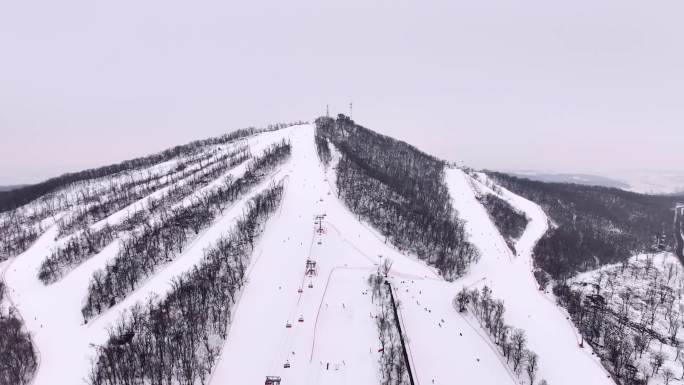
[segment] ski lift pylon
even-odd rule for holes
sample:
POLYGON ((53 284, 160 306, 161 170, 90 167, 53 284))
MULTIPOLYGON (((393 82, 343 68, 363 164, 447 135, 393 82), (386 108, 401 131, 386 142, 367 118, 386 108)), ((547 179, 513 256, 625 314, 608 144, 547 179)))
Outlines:
POLYGON ((311 259, 307 259, 305 267, 305 274, 309 276, 312 276, 317 274, 317 266, 316 261, 315 261, 311 259))

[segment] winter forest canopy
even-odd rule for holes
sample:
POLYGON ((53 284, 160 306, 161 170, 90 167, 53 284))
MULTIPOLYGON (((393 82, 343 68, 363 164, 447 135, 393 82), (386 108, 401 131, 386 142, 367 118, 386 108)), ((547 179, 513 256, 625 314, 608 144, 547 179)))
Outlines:
POLYGON ((462 222, 451 205, 448 190, 443 181, 445 162, 422 152, 409 144, 376 133, 355 123, 343 114, 335 119, 321 117, 316 120, 316 140, 319 156, 324 163, 329 162, 330 155, 329 142, 340 154, 336 167, 338 195, 359 218, 368 221, 384 235, 388 241, 400 248, 409 250, 439 269, 445 278, 452 279, 464 275, 469 265, 478 259, 478 251, 468 241, 462 222))
POLYGON ((578 272, 589 270, 605 264, 624 261, 636 254, 643 252, 670 249, 674 242, 672 234, 673 209, 678 199, 672 196, 665 196, 640 194, 612 188, 563 183, 548 183, 510 176, 500 173, 488 173, 502 186, 539 204, 553 221, 554 225, 537 244, 535 250, 535 263, 554 278, 566 279, 578 272))

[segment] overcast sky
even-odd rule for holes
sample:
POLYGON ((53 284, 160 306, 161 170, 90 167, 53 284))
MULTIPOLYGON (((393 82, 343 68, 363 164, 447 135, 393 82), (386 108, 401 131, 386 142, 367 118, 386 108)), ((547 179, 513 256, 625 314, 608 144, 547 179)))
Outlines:
POLYGON ((516 1, 285 1, 65 0, 57 1, 0 1, 0 184, 32 182, 61 173, 111 163, 241 127, 301 119, 312 120, 329 104, 334 112, 347 112, 349 100, 354 102, 354 120, 370 128, 407 141, 438 156, 482 168, 593 172, 617 169, 684 169, 684 2, 630 0, 516 1))

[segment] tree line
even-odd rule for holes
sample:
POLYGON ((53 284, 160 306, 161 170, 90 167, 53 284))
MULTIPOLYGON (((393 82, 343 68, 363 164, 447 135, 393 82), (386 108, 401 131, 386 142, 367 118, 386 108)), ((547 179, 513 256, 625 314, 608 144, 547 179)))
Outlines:
POLYGON ((539 204, 549 217, 557 226, 549 229, 536 246, 534 250, 535 264, 556 279, 566 279, 578 272, 589 270, 605 264, 621 262, 638 253, 660 249, 668 249, 672 243, 672 210, 676 203, 677 197, 640 194, 612 188, 564 183, 545 183, 494 172, 489 172, 490 176, 507 189, 539 204))
POLYGON ((118 184, 113 182, 98 195, 97 201, 89 205, 83 205, 72 212, 70 216, 64 217, 58 222, 59 236, 67 235, 78 229, 82 229, 107 217, 113 213, 146 196, 159 189, 173 184, 217 163, 222 162, 242 155, 248 151, 246 144, 241 144, 226 153, 221 153, 217 150, 199 154, 180 160, 172 169, 155 173, 147 170, 147 174, 141 173, 141 177, 136 178, 131 175, 125 183, 118 184), (200 164, 198 168, 191 167, 196 164, 200 164))
POLYGON ((409 385, 408 364, 404 358, 399 333, 400 333, 396 326, 396 322, 392 306, 391 297, 389 292, 390 288, 385 282, 391 265, 385 259, 386 263, 378 267, 377 273, 370 275, 368 279, 368 283, 371 289, 371 296, 372 300, 377 306, 377 310, 375 320, 378 331, 378 338, 380 355, 378 360, 381 378, 380 385, 409 385))
POLYGON ((155 154, 123 161, 119 163, 72 173, 67 173, 36 184, 26 186, 13 190, 0 192, 0 212, 12 210, 28 203, 42 196, 50 193, 69 184, 81 181, 105 177, 125 171, 150 167, 169 160, 183 156, 189 156, 201 151, 203 147, 224 144, 259 133, 273 131, 299 124, 304 122, 299 121, 290 123, 274 123, 262 128, 251 127, 237 130, 220 136, 191 142, 186 144, 173 147, 155 154))
POLYGON ((37 367, 37 356, 32 343, 29 333, 24 330, 22 321, 19 317, 17 312, 13 307, 6 308, 2 305, 6 288, 4 282, 0 279, 0 385, 24 385, 29 384, 37 367))
MULTIPOLYGON (((43 231, 41 223, 46 218, 77 207, 73 215, 62 218, 58 223, 59 236, 63 236, 97 221, 132 202, 145 194, 154 191, 154 181, 162 177, 179 179, 183 174, 190 175, 192 170, 186 168, 194 163, 206 161, 206 158, 215 156, 214 150, 205 154, 201 153, 194 153, 188 156, 188 160, 179 160, 175 170, 146 176, 134 169, 120 172, 118 178, 128 180, 120 184, 111 181, 106 185, 98 180, 83 180, 72 184, 73 189, 56 191, 43 195, 29 204, 7 212, 0 215, 0 261, 24 252, 43 231), (141 178, 134 178, 135 173, 142 174, 141 178)), ((167 181, 167 185, 174 181, 167 181)))
MULTIPOLYGON (((316 120, 317 135, 331 142, 341 155, 336 167, 336 181, 338 197, 361 219, 367 221, 383 234, 386 240, 401 249, 410 251, 439 269, 445 279, 453 279, 464 274, 470 264, 478 259, 477 249, 468 241, 464 225, 451 205, 449 192, 443 180, 445 162, 422 152, 406 143, 376 133, 358 125, 343 114, 336 119, 321 117, 316 120)), ((319 152, 325 152, 323 142, 318 139, 319 152)))
POLYGON ((99 229, 91 229, 86 222, 82 224, 85 228, 57 246, 42 263, 39 269, 38 278, 45 284, 54 283, 70 271, 99 252, 124 233, 128 233, 142 227, 150 227, 154 217, 162 216, 161 212, 168 212, 174 205, 210 183, 228 170, 249 159, 250 155, 248 147, 242 146, 225 157, 219 157, 213 162, 207 163, 182 180, 178 180, 158 198, 151 197, 146 201, 145 206, 131 213, 119 223, 113 224, 107 223, 99 229))
MULTIPOLYGON (((527 348, 527 341, 524 330, 512 327, 506 324, 504 319, 505 309, 503 300, 493 298, 491 289, 485 285, 481 290, 477 289, 468 290, 464 287, 454 299, 454 305, 461 314, 471 309, 471 314, 477 319, 482 327, 489 332, 495 343, 515 374, 519 376, 524 372, 531 385, 535 383, 539 367, 539 358, 536 353, 527 348)), ((546 380, 541 380, 540 384, 546 384, 546 380)))
POLYGON ((20 212, 11 212, 0 225, 0 262, 4 261, 27 250, 43 231, 40 223, 33 223, 20 212))
POLYGON ((495 225, 511 250, 515 253, 515 243, 522 235, 529 221, 525 214, 517 210, 506 201, 494 194, 486 193, 478 196, 478 199, 486 210, 495 225))
POLYGON ((171 292, 161 301, 150 298, 144 306, 138 304, 110 330, 108 341, 98 349, 89 378, 91 385, 134 385, 153 384, 166 385, 206 383, 226 340, 231 319, 231 311, 246 280, 245 274, 255 243, 267 220, 278 209, 285 187, 281 182, 272 185, 248 202, 246 212, 228 234, 218 239, 212 248, 206 250, 202 262, 173 281, 171 292))
POLYGON ((0 262, 22 253, 27 250, 44 230, 43 221, 49 217, 54 217, 61 211, 69 206, 69 200, 65 193, 60 193, 42 197, 32 204, 0 214, 0 262))
POLYGON ((138 286, 143 279, 153 274, 161 264, 170 262, 178 256, 190 240, 198 235, 201 230, 211 225, 215 217, 222 213, 227 205, 234 202, 259 183, 263 181, 269 172, 288 158, 291 151, 290 143, 283 140, 267 148, 262 155, 250 161, 243 176, 237 179, 226 177, 219 186, 195 198, 189 205, 161 211, 158 220, 144 223, 142 229, 134 231, 128 239, 122 240, 120 249, 116 256, 106 267, 95 272, 91 278, 85 303, 82 309, 82 314, 85 322, 121 301, 138 286))
POLYGON ((319 159, 324 166, 328 167, 332 159, 330 148, 327 139, 320 134, 318 130, 316 130, 315 137, 315 145, 319 159))

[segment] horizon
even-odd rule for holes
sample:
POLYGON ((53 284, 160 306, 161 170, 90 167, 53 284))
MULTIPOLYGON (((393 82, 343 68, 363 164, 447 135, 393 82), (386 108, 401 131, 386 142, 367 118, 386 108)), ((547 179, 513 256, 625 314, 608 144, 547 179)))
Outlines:
MULTIPOLYGON (((448 162, 455 164, 459 167, 472 168, 483 171, 494 171, 545 182, 576 183, 598 186, 612 187, 634 192, 659 195, 680 194, 684 191, 684 170, 673 170, 620 169, 605 171, 575 171, 544 169, 517 169, 481 168, 473 167, 463 162, 440 158, 448 162), (592 178, 587 180, 578 179, 582 177, 592 178)), ((6 183, 0 174, 0 191, 10 191, 14 189, 36 184, 43 182, 51 178, 60 176, 68 173, 82 171, 86 169, 70 170, 60 174, 54 175, 38 180, 19 183, 6 183)), ((114 163, 97 165, 88 168, 95 169, 139 157, 143 157, 167 149, 163 148, 144 154, 137 155, 127 159, 122 159, 114 163)), ((196 138, 190 141, 176 144, 181 145, 197 140, 206 139, 206 138, 196 138)), ((422 152, 430 153, 427 151, 407 142, 422 152)), ((217 136, 240 129, 240 128, 221 133, 217 136)), ((313 124, 311 121, 303 124, 313 124)), ((363 125, 360 121, 355 123, 363 125)))
MULTIPOLYGON (((523 173, 558 175, 586 175, 603 177, 616 178, 615 174, 626 173, 634 173, 645 172, 662 174, 671 173, 684 176, 684 169, 618 169, 602 171, 580 170, 571 170, 540 168, 500 168, 474 167, 462 161, 450 159, 439 158, 449 162, 457 163, 463 167, 470 167, 479 170, 486 170, 506 173, 511 174, 525 174, 523 173)), ((169 147, 159 148, 145 153, 135 154, 131 157, 117 160, 111 163, 101 164, 97 164, 79 169, 65 170, 62 172, 32 179, 14 179, 0 175, 0 187, 20 187, 40 183, 55 177, 70 173, 79 172, 87 169, 103 167, 166 150, 175 146, 180 145, 194 141, 209 138, 207 137, 198 137, 182 143, 178 143, 169 147)), ((420 148, 412 143, 406 142, 418 149, 434 156, 436 155, 425 149, 420 148)), ((224 132, 218 133, 216 137, 242 128, 236 128, 224 132)), ((361 122, 355 121, 358 124, 364 125, 361 122)), ((625 182, 618 179, 615 181, 625 182)), ((684 188, 684 182, 681 187, 684 188)))

